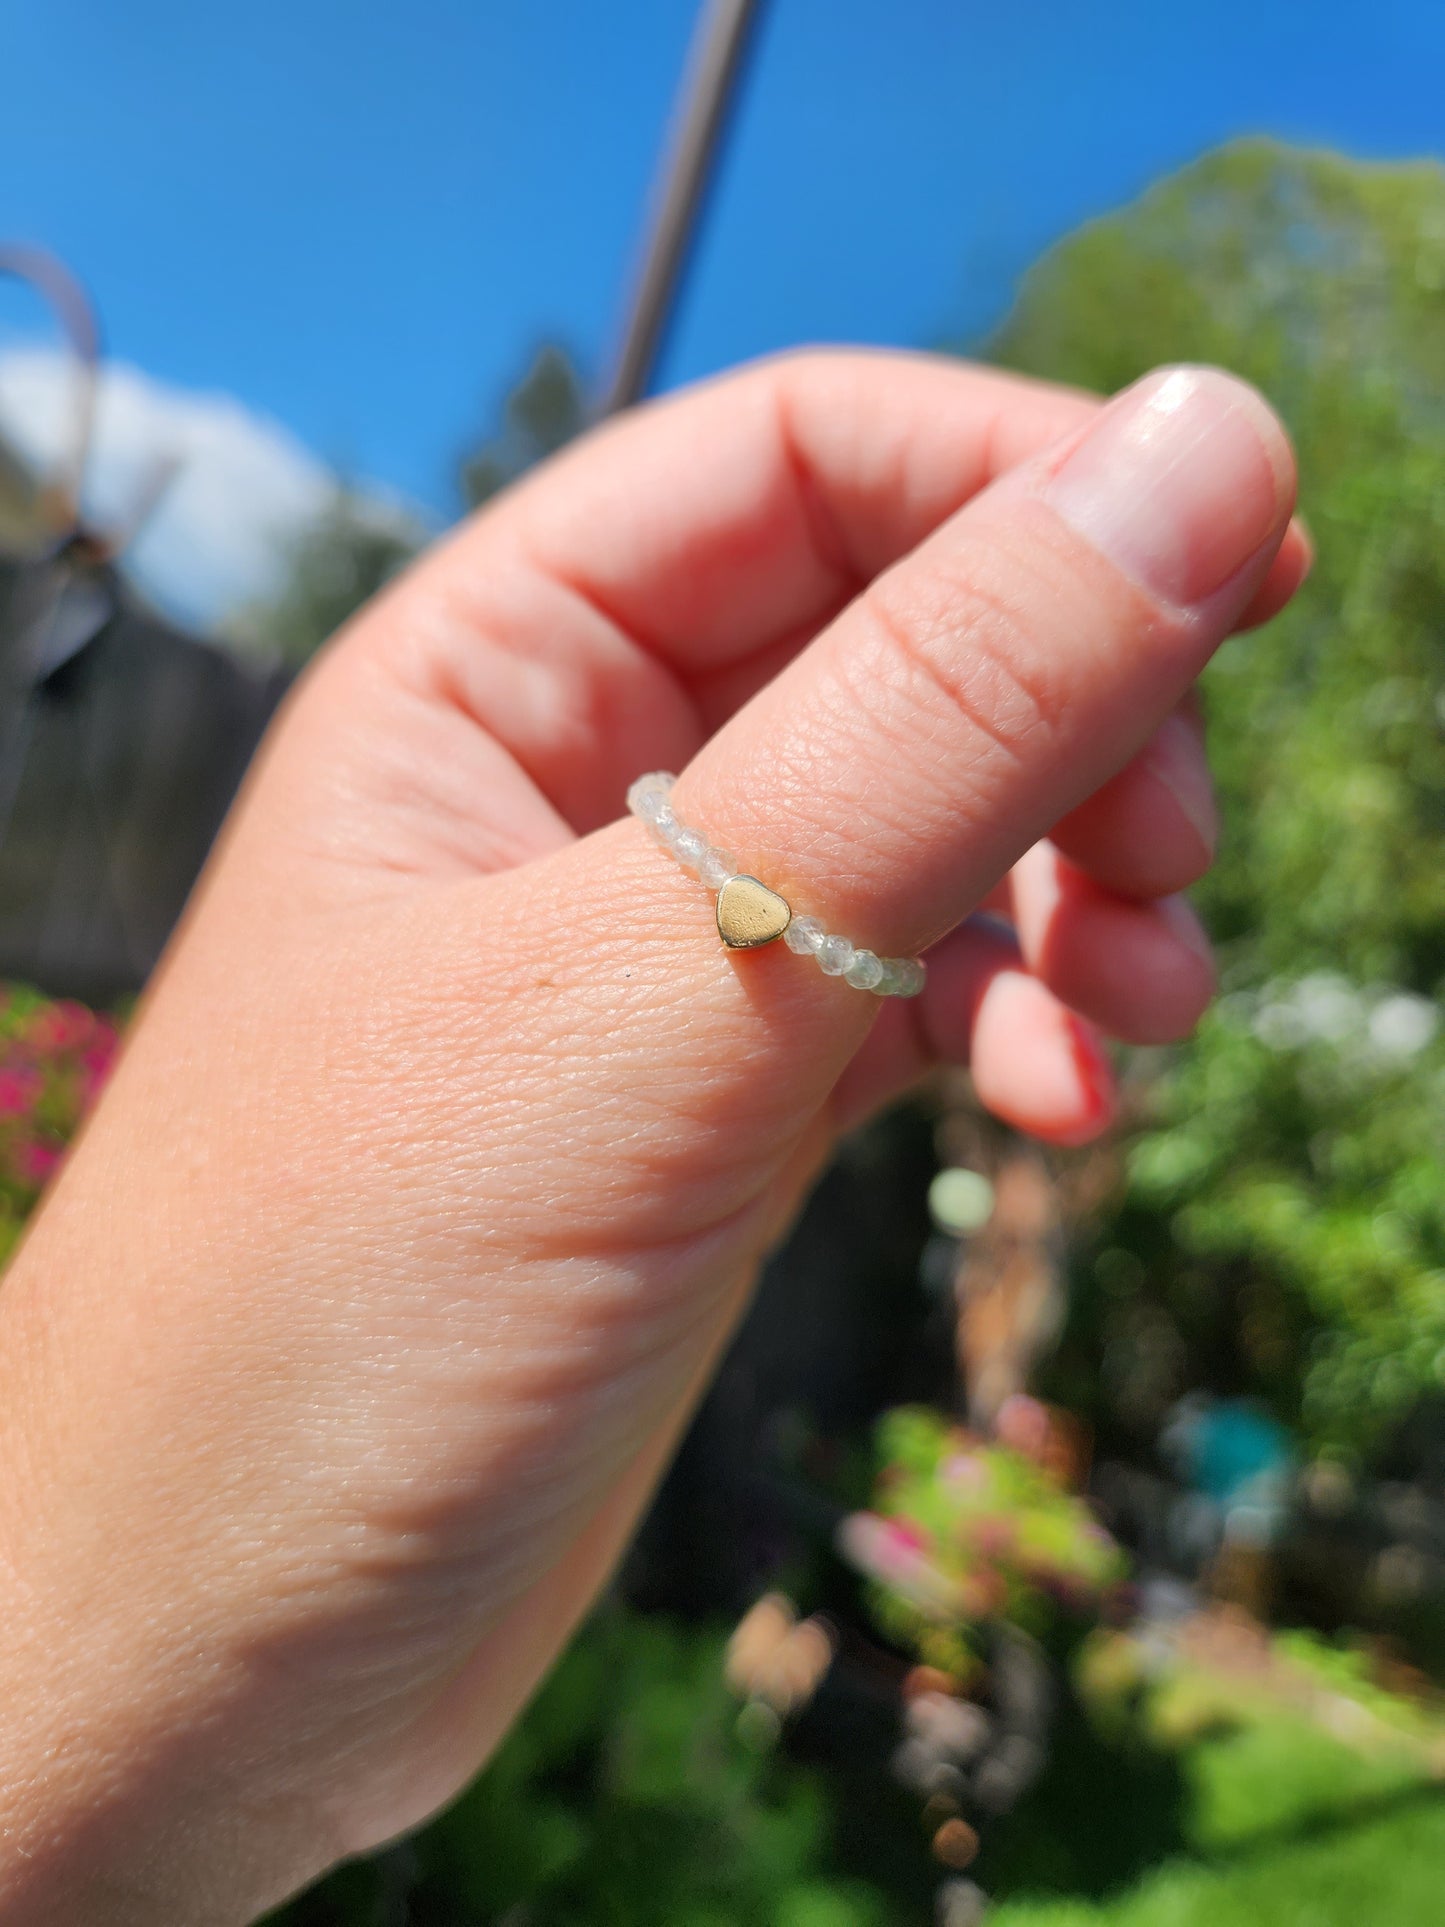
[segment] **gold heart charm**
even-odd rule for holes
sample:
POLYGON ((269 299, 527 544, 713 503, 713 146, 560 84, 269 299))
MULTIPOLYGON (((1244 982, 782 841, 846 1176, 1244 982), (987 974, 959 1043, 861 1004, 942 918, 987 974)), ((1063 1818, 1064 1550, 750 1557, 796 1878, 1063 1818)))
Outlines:
POLYGON ((739 875, 730 878, 723 886, 717 899, 716 916, 718 930, 724 944, 735 949, 762 947, 783 936, 791 921, 792 913, 787 901, 753 876, 739 875))

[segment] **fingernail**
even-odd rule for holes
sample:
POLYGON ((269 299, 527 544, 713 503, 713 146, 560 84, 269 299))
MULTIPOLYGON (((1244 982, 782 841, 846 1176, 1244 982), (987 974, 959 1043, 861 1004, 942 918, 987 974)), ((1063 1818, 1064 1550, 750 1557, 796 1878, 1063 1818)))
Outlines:
POLYGON ((1246 384, 1214 368, 1180 367, 1153 373, 1114 400, 1045 486, 1045 498, 1063 519, 1126 574, 1159 599, 1184 607, 1203 602, 1235 575, 1273 533, 1280 532, 1293 488, 1293 461, 1283 429, 1261 397, 1246 384))
POLYGON ((1073 1063, 1086 1103, 1085 1124, 1090 1135, 1113 1117, 1117 1103, 1117 1087, 1112 1067, 1099 1032, 1085 1020, 1070 1012, 1066 1019, 1067 1034, 1073 1063))
POLYGON ((1219 820, 1213 786, 1196 727, 1182 715, 1173 713, 1159 726, 1146 752, 1145 766, 1169 793, 1182 815, 1199 837, 1208 856, 1212 858, 1218 842, 1219 820))
POLYGON ((1181 894, 1156 900, 1155 908, 1177 939, 1208 965, 1212 974, 1214 969, 1213 952, 1209 937, 1189 900, 1181 894))

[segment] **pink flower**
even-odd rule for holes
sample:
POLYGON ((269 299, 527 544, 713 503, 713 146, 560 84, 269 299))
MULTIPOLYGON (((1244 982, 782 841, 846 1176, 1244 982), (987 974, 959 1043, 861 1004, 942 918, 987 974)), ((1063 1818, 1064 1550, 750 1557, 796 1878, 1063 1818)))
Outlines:
POLYGON ((16 1175, 22 1182, 38 1187, 44 1186, 54 1174, 63 1156, 63 1148, 32 1139, 24 1141, 13 1149, 12 1160, 16 1175))
POLYGON ((69 1000, 64 1000, 49 1005, 37 1013, 27 1028, 27 1042, 39 1053, 49 1055, 78 1049, 90 1040, 96 1027, 96 1017, 85 1005, 69 1000))
POLYGON ((87 1110, 92 1106, 113 1069, 119 1046, 119 1035, 114 1025, 104 1018, 96 1019, 94 1034, 80 1056, 80 1098, 82 1110, 87 1110))
POLYGON ((980 1491, 987 1484, 988 1472, 986 1465, 977 1453, 972 1451, 960 1451, 947 1458, 940 1467, 940 1476, 944 1483, 962 1492, 973 1493, 980 1491))
POLYGON ((923 1558, 923 1550, 927 1542, 923 1534, 906 1521, 884 1518, 868 1511, 848 1515, 839 1529, 839 1548, 845 1558, 857 1568, 885 1580, 898 1581, 926 1562, 923 1558))
POLYGON ((999 1441, 1024 1456, 1039 1461, 1047 1457, 1052 1429, 1048 1408, 1044 1404, 1027 1394, 1015 1393, 1005 1400, 997 1416, 995 1431, 999 1441))
POLYGON ((33 1066, 0 1069, 0 1117, 20 1117, 28 1114, 41 1092, 43 1080, 33 1066))

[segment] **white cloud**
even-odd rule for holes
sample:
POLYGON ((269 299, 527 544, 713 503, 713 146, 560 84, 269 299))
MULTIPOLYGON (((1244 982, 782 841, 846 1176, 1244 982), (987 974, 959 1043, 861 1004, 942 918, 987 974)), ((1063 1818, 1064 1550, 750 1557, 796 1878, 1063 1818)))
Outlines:
MULTIPOLYGON (((225 394, 187 391, 164 383, 125 363, 111 363, 101 374, 95 429, 85 488, 86 513, 104 531, 128 526, 162 468, 173 468, 172 478, 126 558, 126 567, 163 607, 186 622, 207 627, 228 610, 275 586, 288 540, 324 509, 336 484, 332 472, 289 431, 225 394)), ((73 365, 56 350, 16 344, 0 352, 0 433, 43 474, 65 461, 74 414, 73 365)), ((410 521, 395 504, 381 512, 410 521)))

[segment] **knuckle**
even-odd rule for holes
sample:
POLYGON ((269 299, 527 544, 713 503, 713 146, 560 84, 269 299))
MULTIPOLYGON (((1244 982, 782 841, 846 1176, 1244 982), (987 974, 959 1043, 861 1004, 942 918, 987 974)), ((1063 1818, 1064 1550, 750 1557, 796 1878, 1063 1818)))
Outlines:
POLYGON ((1035 635, 1037 598, 1029 585, 1002 585, 960 561, 931 558, 925 567, 915 562, 877 579, 860 597, 861 613, 878 646, 874 674, 896 683, 901 675, 921 687, 917 699, 932 719, 955 732, 988 738, 1011 762, 1033 763, 1058 743, 1064 729, 1068 690, 1035 635))

